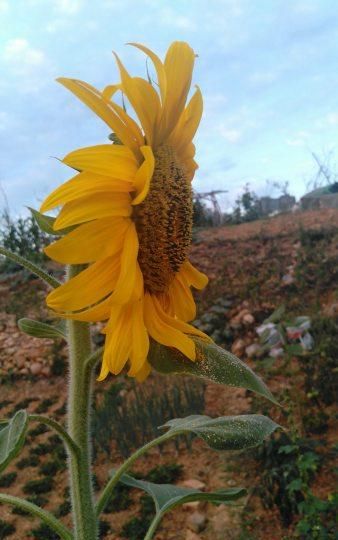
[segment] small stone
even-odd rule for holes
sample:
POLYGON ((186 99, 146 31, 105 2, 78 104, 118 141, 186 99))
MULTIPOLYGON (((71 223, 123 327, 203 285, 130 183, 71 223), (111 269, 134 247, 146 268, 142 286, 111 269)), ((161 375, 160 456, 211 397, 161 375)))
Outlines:
POLYGON ((244 324, 249 325, 253 324, 255 321, 255 320, 254 316, 250 313, 246 313, 243 317, 242 320, 244 324))
POLYGON ((207 486, 203 482, 197 479, 189 479, 182 482, 182 486, 188 488, 193 489, 202 490, 207 486))
POLYGON ((250 358, 258 357, 262 354, 262 350, 260 345, 257 343, 252 343, 252 344, 247 347, 246 346, 245 352, 247 357, 250 358))
POLYGON ((188 529, 186 535, 185 540, 201 540, 201 537, 194 532, 188 529))
POLYGON ((204 530, 206 525, 206 517, 205 515, 201 513, 196 511, 191 514, 188 518, 188 527, 193 531, 198 533, 204 530))
POLYGON ((49 377, 51 373, 51 371, 50 367, 46 366, 42 368, 41 372, 44 376, 49 377))
POLYGON ((42 365, 38 362, 35 362, 30 365, 30 370, 33 375, 37 375, 41 373, 42 369, 42 365))
POLYGON ((191 502, 185 503, 181 506, 185 509, 189 510, 193 510, 197 511, 200 505, 200 501, 193 501, 191 502))
POLYGON ((240 355, 239 356, 243 354, 245 347, 245 343, 242 339, 238 338, 239 339, 236 339, 231 348, 231 352, 236 355, 240 355))

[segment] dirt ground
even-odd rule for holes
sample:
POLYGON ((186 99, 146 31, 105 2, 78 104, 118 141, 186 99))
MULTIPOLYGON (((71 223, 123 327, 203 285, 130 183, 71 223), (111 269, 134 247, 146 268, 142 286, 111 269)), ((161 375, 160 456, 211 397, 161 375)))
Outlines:
MULTIPOLYGON (((338 246, 331 242, 325 257, 325 267, 319 269, 313 264, 306 276, 299 271, 301 258, 300 237, 302 230, 338 230, 338 211, 326 210, 283 215, 242 225, 197 231, 192 249, 192 260, 211 278, 208 287, 198 298, 199 316, 219 298, 231 299, 232 305, 223 318, 232 333, 226 346, 230 347, 241 338, 247 346, 255 340, 255 327, 283 302, 291 313, 300 315, 318 312, 333 313, 337 304, 337 284, 333 270, 337 257, 338 246), (245 326, 231 324, 244 305, 255 321, 245 326), (290 281, 284 278, 290 274, 290 281)), ((293 524, 288 527, 282 526, 277 508, 264 509, 259 497, 251 488, 259 484, 260 472, 251 452, 229 453, 212 451, 201 441, 194 439, 191 450, 182 445, 179 452, 171 445, 165 446, 161 454, 155 449, 139 460, 135 470, 145 473, 160 463, 178 463, 183 465, 183 474, 177 483, 192 479, 202 481, 206 491, 223 487, 243 486, 249 488, 248 498, 232 507, 196 504, 177 509, 166 516, 156 536, 156 540, 280 540, 293 537, 293 524), (203 530, 192 532, 190 524, 191 516, 196 510, 206 518, 203 530), (250 516, 250 537, 242 525, 250 516)), ((45 412, 58 419, 64 419, 64 407, 68 377, 51 375, 46 371, 45 375, 23 375, 19 378, 5 378, 0 387, 1 417, 4 418, 12 412, 15 405, 28 399, 28 410, 33 413, 45 399, 50 399, 45 412)), ((205 413, 212 416, 242 414, 252 411, 252 394, 243 390, 224 387, 209 383, 205 391, 205 413)), ((29 437, 18 458, 6 469, 6 473, 17 472, 15 484, 0 490, 18 496, 22 496, 22 486, 37 476, 36 466, 16 467, 19 461, 29 456, 29 447, 45 443, 52 434, 49 432, 29 437)), ((15 526, 16 531, 7 537, 11 540, 27 540, 32 537, 28 532, 38 525, 38 520, 14 514, 9 506, 0 506, 0 518, 15 526)), ((122 540, 121 531, 122 525, 133 516, 138 515, 139 494, 132 492, 133 503, 127 510, 103 515, 113 530, 103 537, 112 540, 122 540)), ((99 486, 103 486, 110 470, 121 463, 121 457, 113 441, 109 462, 103 453, 98 454, 94 467, 99 486)), ((53 477, 54 484, 44 508, 53 512, 62 503, 67 481, 66 473, 60 469, 53 477)), ((266 379, 271 390, 277 392, 282 388, 294 388, 295 382, 289 374, 277 369, 266 379)), ((334 481, 330 472, 331 464, 322 468, 314 484, 315 492, 324 496, 333 489, 334 481)), ((267 403, 264 408, 275 421, 283 423, 283 416, 280 409, 267 403)), ((14 291, 2 284, 7 306, 0 302, 3 319, 14 291)), ((333 413, 326 434, 326 441, 334 439, 333 413)), ((256 362, 248 359, 244 352, 240 355, 256 370, 256 362)), ((158 375, 149 380, 146 384, 156 387, 158 375)), ((48 457, 42 454, 39 458, 40 466, 48 461, 48 457)), ((15 346, 11 353, 14 358, 20 351, 15 346)), ((70 515, 61 519, 70 525, 70 515)), ((6 332, 6 325, 2 325, 2 333, 6 332)), ((266 374, 259 368, 260 374, 265 378, 266 374)), ((0 349, 0 357, 7 352, 0 349)))

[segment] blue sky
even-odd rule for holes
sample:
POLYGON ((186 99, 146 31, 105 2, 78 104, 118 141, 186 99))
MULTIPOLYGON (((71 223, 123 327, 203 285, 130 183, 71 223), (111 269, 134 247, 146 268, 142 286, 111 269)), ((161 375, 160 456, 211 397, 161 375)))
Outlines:
MULTIPOLYGON (((338 2, 332 0, 170 0, 0 0, 0 183, 13 213, 21 213, 25 205, 35 205, 54 187, 70 176, 69 170, 55 159, 78 147, 105 142, 110 129, 54 80, 58 75, 83 79, 100 88, 119 79, 111 51, 116 50, 132 73, 145 75, 145 61, 142 53, 123 44, 132 40, 145 43, 162 56, 172 40, 187 40, 198 54, 194 78, 204 94, 204 115, 196 141, 199 169, 194 184, 198 191, 217 189, 229 190, 220 200, 226 209, 248 181, 260 195, 273 194, 266 180, 290 181, 290 191, 298 197, 306 191, 306 183, 317 171, 310 150, 320 153, 335 152, 338 159, 338 2)), ((4 200, 0 192, 0 206, 4 200)))

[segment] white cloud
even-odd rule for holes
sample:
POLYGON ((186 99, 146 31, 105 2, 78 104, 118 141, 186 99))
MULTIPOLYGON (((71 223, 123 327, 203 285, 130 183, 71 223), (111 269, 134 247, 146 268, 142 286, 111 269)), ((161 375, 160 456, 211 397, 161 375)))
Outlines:
POLYGON ((238 143, 241 139, 243 134, 240 130, 236 129, 229 129, 224 126, 221 125, 219 129, 220 135, 229 142, 233 144, 234 144, 238 143))
POLYGON ((252 84, 257 85, 262 85, 269 84, 273 82, 277 79, 277 74, 276 72, 268 71, 256 71, 249 76, 249 80, 252 84))
POLYGON ((5 61, 12 64, 19 71, 26 71, 27 67, 32 68, 40 66, 46 62, 46 58, 44 53, 39 49, 32 47, 26 39, 22 38, 16 38, 8 41, 4 48, 3 57, 5 61))
POLYGON ((326 118, 328 124, 335 126, 338 125, 338 113, 332 112, 333 113, 329 113, 326 118))
POLYGON ((60 12, 69 15, 71 15, 79 12, 82 6, 82 0, 54 0, 56 10, 60 12))
POLYGON ((298 131, 294 136, 294 137, 287 139, 286 142, 289 146, 302 147, 306 146, 308 142, 309 137, 309 133, 305 131, 298 131))
POLYGON ((2 13, 6 13, 9 9, 9 4, 7 0, 0 0, 0 14, 2 13))

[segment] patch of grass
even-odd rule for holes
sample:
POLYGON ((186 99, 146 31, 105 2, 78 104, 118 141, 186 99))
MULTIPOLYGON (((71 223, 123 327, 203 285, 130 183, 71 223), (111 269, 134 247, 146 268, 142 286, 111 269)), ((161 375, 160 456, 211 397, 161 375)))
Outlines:
POLYGON ((38 398, 34 397, 32 398, 28 398, 24 399, 17 403, 13 409, 13 413, 18 411, 21 409, 27 409, 30 404, 31 403, 38 400, 38 398))
POLYGON ((50 445, 49 445, 45 443, 39 443, 38 445, 30 449, 30 455, 42 456, 48 454, 48 453, 50 450, 50 445))
POLYGON ((150 482, 157 483, 173 484, 182 476, 183 468, 182 464, 173 463, 169 463, 171 464, 166 464, 158 466, 150 470, 144 478, 146 480, 150 482))
POLYGON ((49 408, 56 402, 56 398, 55 397, 53 398, 48 398, 41 401, 37 407, 35 411, 38 414, 42 414, 48 412, 49 408))
POLYGON ((4 408, 13 403, 11 400, 4 400, 0 402, 0 411, 3 407, 4 408))
POLYGON ((56 517, 63 517, 67 515, 71 512, 71 505, 70 501, 66 500, 67 501, 62 502, 55 512, 56 517))
POLYGON ((48 461, 41 465, 39 469, 39 473, 45 476, 54 476, 58 471, 63 470, 64 470, 65 466, 65 464, 64 463, 59 461, 60 460, 56 460, 54 461, 48 461))
POLYGON ((67 409, 67 405, 65 401, 64 404, 60 407, 54 411, 54 414, 58 416, 62 416, 66 414, 67 409))
POLYGON ((17 477, 17 473, 15 472, 11 472, 0 476, 0 487, 10 487, 15 481, 17 477))
POLYGON ((39 465, 40 464, 40 460, 38 456, 33 454, 33 455, 28 456, 27 458, 23 458, 19 461, 17 462, 16 467, 19 469, 23 469, 27 467, 35 467, 39 465))
POLYGON ((43 424, 39 424, 38 426, 28 431, 28 435, 33 438, 40 435, 50 431, 50 429, 47 425, 43 424))
POLYGON ((59 535, 50 529, 48 526, 43 523, 40 523, 42 524, 38 527, 30 531, 29 535, 35 539, 40 540, 59 540, 59 535))
POLYGON ((130 497, 130 488, 122 483, 118 483, 114 490, 111 498, 104 511, 106 514, 120 511, 125 510, 132 504, 132 500, 130 497))
POLYGON ((37 495, 41 494, 48 493, 53 489, 54 483, 53 479, 51 478, 41 478, 43 479, 32 480, 26 483, 23 487, 23 492, 27 494, 33 494, 37 495))
POLYGON ((0 520, 0 538, 2 539, 13 534, 16 530, 15 526, 10 523, 8 523, 5 521, 1 519, 0 520))

